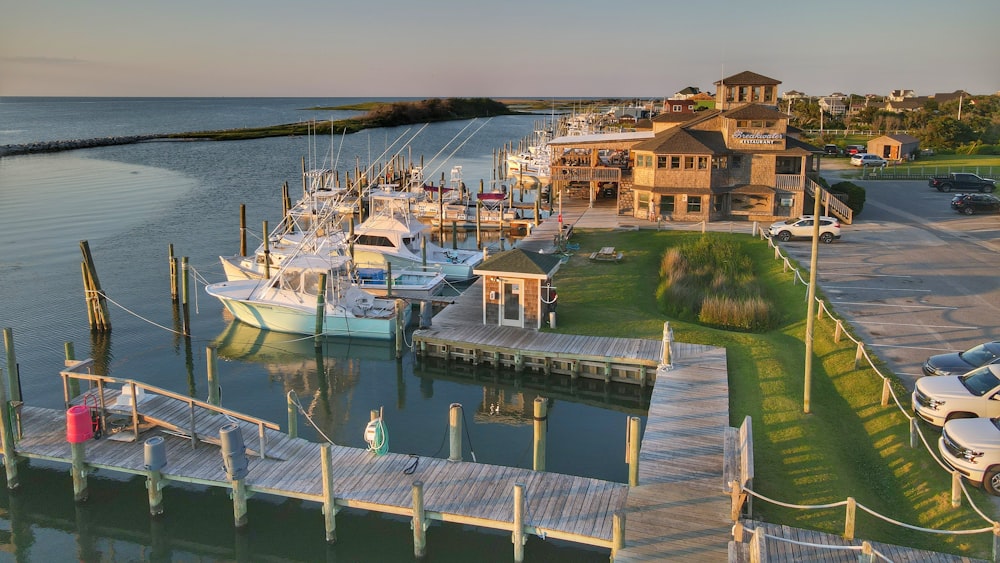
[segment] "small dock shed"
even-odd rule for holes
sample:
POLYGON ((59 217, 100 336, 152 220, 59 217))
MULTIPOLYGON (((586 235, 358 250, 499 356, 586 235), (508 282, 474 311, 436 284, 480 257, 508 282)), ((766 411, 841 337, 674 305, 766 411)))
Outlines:
POLYGON ((560 256, 525 251, 520 249, 514 249, 492 256, 483 262, 473 271, 483 279, 483 323, 487 325, 509 326, 536 329, 541 328, 547 313, 554 309, 556 297, 555 289, 552 285, 552 278, 561 264, 560 256))

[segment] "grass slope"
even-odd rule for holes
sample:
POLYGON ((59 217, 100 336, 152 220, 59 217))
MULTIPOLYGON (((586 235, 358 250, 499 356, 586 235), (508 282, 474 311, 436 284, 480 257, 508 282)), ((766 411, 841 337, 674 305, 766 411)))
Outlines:
MULTIPOLYGON (((574 239, 582 249, 559 269, 555 279, 560 295, 558 331, 621 337, 662 338, 663 322, 670 321, 677 341, 726 347, 730 378, 730 424, 736 427, 747 414, 753 418, 757 493, 788 503, 812 506, 842 501, 849 497, 879 513, 909 524, 933 529, 979 529, 988 525, 965 504, 956 510, 950 507, 950 478, 922 447, 910 449, 908 421, 894 404, 880 406, 882 381, 871 368, 854 370, 855 346, 848 338, 833 343, 834 321, 825 317, 816 324, 810 414, 803 414, 806 288, 792 281, 765 241, 755 241, 744 235, 722 235, 749 241, 748 251, 754 258, 758 278, 778 307, 782 320, 777 328, 762 334, 721 331, 671 319, 661 313, 655 295, 661 256, 666 248, 699 237, 700 233, 659 231, 617 232, 574 231, 574 239), (626 252, 622 263, 594 263, 585 258, 590 252, 609 245, 626 252)), ((877 519, 858 509, 855 537, 977 557, 989 557, 990 534, 948 536, 912 531, 877 519)), ((838 534, 843 534, 845 508, 794 511, 756 500, 753 515, 763 520, 838 534)), ((993 506, 983 492, 972 491, 976 504, 991 514, 993 506)), ((901 401, 909 401, 904 389, 896 385, 901 401)), ((937 432, 927 429, 928 440, 936 440, 937 432)))

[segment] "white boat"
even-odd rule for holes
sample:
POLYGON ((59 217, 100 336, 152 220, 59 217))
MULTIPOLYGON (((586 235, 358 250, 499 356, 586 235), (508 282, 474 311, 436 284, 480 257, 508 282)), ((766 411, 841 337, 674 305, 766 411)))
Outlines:
MULTIPOLYGON (((510 228, 512 222, 520 218, 517 209, 505 206, 508 195, 502 192, 487 192, 475 194, 479 205, 455 204, 444 206, 444 223, 447 227, 453 224, 458 228, 467 229, 475 229, 477 224, 477 209, 479 214, 478 221, 479 227, 487 229, 510 228)), ((436 227, 441 225, 441 221, 436 214, 431 220, 431 224, 436 227)))
POLYGON ((551 179, 551 149, 548 145, 548 141, 552 138, 551 132, 547 130, 536 130, 533 139, 527 142, 527 147, 517 153, 509 154, 506 159, 507 171, 508 178, 517 179, 521 184, 538 183, 548 183, 551 179))
POLYGON ((473 271, 483 260, 483 251, 469 249, 446 249, 431 241, 429 234, 424 232, 425 228, 411 211, 411 204, 420 195, 409 192, 372 191, 369 196, 371 211, 369 217, 354 229, 354 236, 347 239, 347 254, 365 252, 381 254, 387 263, 391 263, 393 268, 410 269, 439 268, 449 282, 460 282, 475 278, 473 271))
POLYGON ((377 297, 351 284, 345 269, 339 276, 327 277, 326 287, 320 288, 320 273, 311 268, 303 269, 287 266, 269 280, 241 280, 216 283, 206 286, 207 293, 219 299, 236 319, 252 326, 273 331, 297 334, 314 335, 318 332, 326 336, 343 336, 390 340, 395 336, 397 323, 408 324, 412 309, 394 298, 377 297), (320 307, 319 295, 323 295, 322 314, 317 314, 320 307))

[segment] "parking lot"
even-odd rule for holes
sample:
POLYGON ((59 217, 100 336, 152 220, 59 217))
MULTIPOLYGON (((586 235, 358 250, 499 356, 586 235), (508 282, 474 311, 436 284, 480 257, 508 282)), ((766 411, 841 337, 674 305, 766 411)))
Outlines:
MULTIPOLYGON (((987 340, 1000 340, 1000 214, 964 216, 950 210, 949 203, 954 194, 937 192, 924 181, 858 181, 867 191, 865 207, 852 225, 843 225, 843 239, 819 247, 818 284, 838 313, 850 321, 871 351, 878 355, 911 388, 915 379, 921 375, 921 365, 928 355, 963 350, 987 340)), ((811 243, 807 241, 781 243, 782 248, 804 266, 809 266, 811 243)), ((834 172, 824 174, 831 184, 839 181, 834 172)))

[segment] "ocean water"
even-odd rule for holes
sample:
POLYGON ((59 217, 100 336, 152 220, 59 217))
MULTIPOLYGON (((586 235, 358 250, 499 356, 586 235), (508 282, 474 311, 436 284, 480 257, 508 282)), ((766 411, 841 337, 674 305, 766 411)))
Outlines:
MULTIPOLYGON (((62 409, 60 378, 64 342, 74 342, 77 357, 94 357, 101 371, 205 399, 206 347, 218 346, 222 405, 286 425, 285 394, 294 391, 324 434, 339 444, 364 447, 363 432, 370 410, 384 408, 392 451, 439 457, 451 403, 462 403, 470 426, 465 458, 500 465, 531 467, 531 404, 536 395, 550 398, 548 470, 625 482, 624 431, 627 416, 645 416, 643 399, 631 390, 575 389, 489 372, 476 379, 443 367, 418 365, 411 353, 396 361, 390 346, 362 341, 330 340, 321 355, 294 337, 258 331, 227 319, 220 304, 203 293, 203 284, 223 279, 217 257, 238 251, 240 204, 246 205, 251 232, 281 218, 280 186, 287 181, 295 195, 303 162, 348 171, 401 154, 414 163, 422 159, 431 179, 462 165, 466 183, 492 185, 496 150, 532 132, 534 116, 504 117, 375 130, 321 140, 297 137, 225 142, 156 142, 0 159, 0 327, 12 329, 24 400, 31 405, 62 409), (93 335, 87 325, 80 274, 80 240, 92 250, 102 286, 111 300, 111 335, 93 335), (167 246, 188 259, 195 277, 190 305, 191 337, 180 337, 176 310, 169 297, 167 246)), ((412 539, 408 520, 349 510, 337 515, 339 543, 326 546, 319 506, 264 497, 250 499, 248 529, 234 531, 231 503, 223 491, 171 486, 164 491, 166 514, 151 520, 142 481, 101 472, 91 478, 91 500, 77 506, 65 466, 33 462, 21 464, 22 486, 14 494, 0 487, 0 560, 35 561, 232 561, 411 561, 412 539)), ((306 109, 363 101, 342 99, 142 99, 4 98, 0 100, 0 144, 240 127, 339 117, 337 112, 306 109)), ((509 535, 435 522, 428 534, 429 561, 509 561, 512 553, 509 535)), ((608 552, 533 538, 526 547, 528 561, 604 561, 608 552)), ((301 419, 300 434, 316 441, 322 438, 301 419)))

